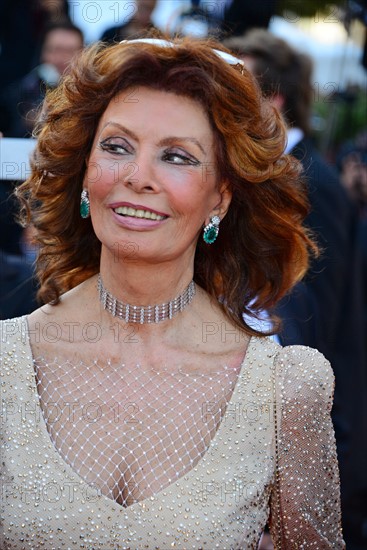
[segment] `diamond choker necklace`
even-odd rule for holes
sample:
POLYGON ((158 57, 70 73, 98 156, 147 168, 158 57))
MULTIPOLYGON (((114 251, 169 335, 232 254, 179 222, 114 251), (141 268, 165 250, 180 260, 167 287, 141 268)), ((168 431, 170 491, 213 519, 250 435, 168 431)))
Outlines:
POLYGON ((158 323, 165 320, 170 319, 182 311, 191 303, 196 291, 193 279, 185 290, 178 296, 171 301, 156 305, 144 306, 135 306, 128 304, 116 299, 104 286, 100 274, 98 275, 98 288, 100 301, 105 309, 110 312, 113 316, 121 319, 128 323, 137 323, 141 324, 150 323, 158 323))

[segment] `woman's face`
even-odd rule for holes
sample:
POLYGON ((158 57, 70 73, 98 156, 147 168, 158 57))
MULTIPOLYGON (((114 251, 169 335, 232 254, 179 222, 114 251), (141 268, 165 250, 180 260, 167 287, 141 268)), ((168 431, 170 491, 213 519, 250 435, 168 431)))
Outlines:
POLYGON ((216 214, 223 217, 229 205, 230 193, 217 179, 214 151, 214 137, 207 115, 199 103, 186 97, 142 87, 126 90, 112 100, 100 120, 88 162, 84 185, 89 191, 91 217, 95 233, 105 249, 116 255, 158 262, 185 256, 189 258, 194 254, 197 240, 204 224, 208 223, 210 216, 216 214))

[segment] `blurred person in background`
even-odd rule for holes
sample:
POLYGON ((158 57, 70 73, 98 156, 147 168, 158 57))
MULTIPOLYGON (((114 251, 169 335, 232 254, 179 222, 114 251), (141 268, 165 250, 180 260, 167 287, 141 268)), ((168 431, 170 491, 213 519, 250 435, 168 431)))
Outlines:
POLYGON ((241 0, 226 0, 225 2, 224 15, 222 23, 222 31, 224 36, 237 35, 241 35, 252 28, 267 28, 271 18, 275 14, 278 1, 276 0, 259 0, 256 2, 252 2, 241 0))
MULTIPOLYGON (((363 273, 363 283, 365 291, 364 296, 364 307, 366 323, 367 328, 367 130, 358 135, 352 140, 342 145, 337 156, 336 163, 341 177, 341 181, 351 199, 356 205, 360 219, 359 234, 359 240, 362 253, 363 273)), ((367 329, 366 331, 366 342, 367 340, 367 329)))
POLYGON ((356 139, 345 144, 340 149, 337 158, 337 163, 342 183, 352 200, 356 204, 361 220, 367 220, 367 130, 358 136, 357 135, 356 139))
POLYGON ((176 13, 176 20, 170 21, 170 30, 171 34, 187 35, 201 37, 209 36, 218 38, 241 34, 247 30, 254 27, 260 27, 267 28, 271 18, 275 13, 277 2, 276 0, 261 0, 255 3, 247 2, 240 0, 191 0, 191 2, 183 2, 183 7, 181 13, 176 13))
POLYGON ((45 31, 40 52, 39 64, 23 78, 13 83, 5 89, 0 100, 2 111, 3 126, 1 129, 6 137, 29 137, 32 133, 37 110, 45 96, 47 89, 56 87, 61 76, 65 73, 73 57, 83 49, 83 34, 79 28, 68 22, 51 24, 45 31))
POLYGON ((111 43, 115 42, 119 42, 128 38, 135 37, 142 37, 150 31, 154 30, 155 28, 151 18, 154 10, 156 6, 157 0, 135 0, 135 4, 131 19, 126 22, 124 20, 123 24, 111 27, 105 30, 100 38, 102 41, 111 43))
MULTIPOLYGON (((69 6, 67 0, 0 0, 0 98, 10 84, 20 79, 38 64, 42 37, 47 25, 69 21, 69 6)), ((0 104, 0 130, 7 132, 9 121, 9 116, 4 106, 0 104)))
POLYGON ((1 90, 9 84, 27 74, 38 62, 40 44, 46 27, 52 24, 59 24, 70 20, 69 15, 69 6, 67 0, 1 0, 0 5, 0 60, 1 90))
POLYGON ((302 162, 307 182, 310 211, 305 224, 314 232, 323 251, 320 258, 313 261, 305 278, 277 308, 277 312, 283 321, 283 328, 279 336, 283 345, 300 344, 316 347, 329 359, 333 367, 336 379, 335 402, 333 416, 340 464, 343 522, 344 531, 348 549, 361 550, 366 548, 367 540, 367 488, 366 449, 367 417, 366 346, 363 307, 362 270, 358 240, 358 218, 355 210, 339 180, 337 173, 323 160, 314 147, 310 138, 310 118, 313 93, 312 86, 312 64, 309 57, 296 51, 283 40, 262 29, 254 29, 240 37, 234 37, 225 41, 225 45, 240 55, 248 69, 255 74, 265 95, 269 97, 274 105, 283 115, 288 127, 288 144, 286 150, 302 162))
POLYGON ((191 0, 190 5, 185 2, 184 7, 174 14, 169 21, 170 31, 172 35, 190 36, 201 37, 220 37, 221 33, 221 23, 224 16, 225 6, 225 2, 219 0, 215 0, 208 2, 204 0, 191 0))
MULTIPOLYGON (((1 129, 6 137, 28 137, 32 134, 35 117, 38 109, 45 96, 47 89, 55 87, 58 83, 61 75, 65 72, 73 56, 83 48, 83 36, 80 30, 65 19, 65 22, 54 23, 45 29, 38 66, 24 77, 5 88, 0 96, 1 129)), ((13 187, 9 181, 0 181, 0 222, 1 226, 0 239, 0 318, 3 319, 31 312, 37 307, 36 296, 36 285, 33 278, 33 270, 26 251, 33 246, 29 243, 22 249, 23 230, 16 222, 17 209, 11 195, 13 187)), ((54 18, 58 17, 56 8, 59 2, 54 2, 54 18)), ((26 22, 31 27, 32 20, 26 22)))
POLYGON ((0 319, 7 319, 14 316, 26 314, 31 312, 38 307, 36 298, 37 286, 33 274, 33 269, 30 263, 27 261, 23 251, 22 242, 24 229, 15 221, 18 210, 18 204, 12 195, 13 187, 9 181, 0 181, 0 319))

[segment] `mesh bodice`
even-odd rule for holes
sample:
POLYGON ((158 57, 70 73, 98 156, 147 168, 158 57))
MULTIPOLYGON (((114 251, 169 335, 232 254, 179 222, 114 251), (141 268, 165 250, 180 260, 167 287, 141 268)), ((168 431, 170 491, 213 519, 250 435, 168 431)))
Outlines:
POLYGON ((238 377, 239 368, 219 367, 206 374, 172 366, 159 369, 148 369, 138 365, 133 366, 94 362, 93 364, 47 362, 38 358, 35 362, 37 384, 44 418, 54 446, 67 463, 88 483, 110 498, 122 505, 127 506, 157 493, 192 469, 207 449, 220 423, 238 377))

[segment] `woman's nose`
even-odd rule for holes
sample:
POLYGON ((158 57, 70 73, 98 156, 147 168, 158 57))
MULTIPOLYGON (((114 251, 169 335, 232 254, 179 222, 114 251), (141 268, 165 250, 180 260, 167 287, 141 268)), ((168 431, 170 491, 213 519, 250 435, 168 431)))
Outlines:
POLYGON ((157 192, 159 188, 155 170, 153 166, 153 160, 147 155, 140 154, 135 161, 126 163, 124 166, 124 172, 126 169, 126 174, 124 179, 124 183, 135 190, 137 192, 157 192))

